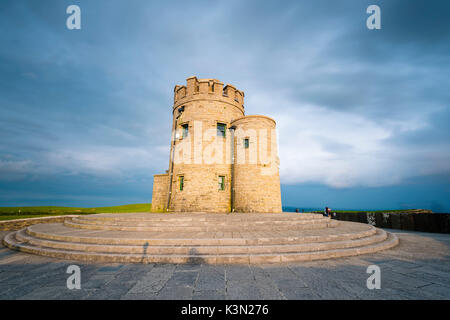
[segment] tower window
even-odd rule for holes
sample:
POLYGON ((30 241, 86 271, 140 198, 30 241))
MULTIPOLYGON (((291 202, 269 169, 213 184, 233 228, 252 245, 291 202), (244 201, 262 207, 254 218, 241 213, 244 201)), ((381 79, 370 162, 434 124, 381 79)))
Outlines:
POLYGON ((183 124, 182 127, 182 137, 184 138, 188 137, 189 129, 189 128, 188 124, 183 124))
POLYGON ((184 187, 184 176, 180 176, 179 179, 179 187, 180 191, 183 191, 184 187))
POLYGON ((249 148, 249 138, 245 138, 244 141, 244 148, 249 148))
POLYGON ((222 123, 217 123, 217 136, 224 137, 226 136, 226 125, 222 123))
POLYGON ((218 189, 221 190, 225 190, 225 176, 219 176, 218 179, 218 189))

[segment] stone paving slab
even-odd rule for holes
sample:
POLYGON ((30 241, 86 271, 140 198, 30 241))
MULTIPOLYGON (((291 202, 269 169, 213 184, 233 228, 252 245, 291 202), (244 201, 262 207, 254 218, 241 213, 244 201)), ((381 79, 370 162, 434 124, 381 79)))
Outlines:
MULTIPOLYGON (((429 299, 450 300, 450 235, 394 230, 386 229, 399 237, 400 242, 398 246, 386 251, 361 256, 321 261, 259 265, 160 264, 100 264, 61 260, 15 252, 0 246, 0 299, 141 299, 242 299, 376 299, 429 299), (365 282, 369 276, 366 272, 368 265, 378 265, 381 271, 381 290, 368 290, 365 282), (67 267, 72 264, 78 265, 81 270, 81 290, 69 290, 66 286, 67 279, 70 275, 66 273, 67 267)), ((1 239, 8 232, 0 232, 1 239)))

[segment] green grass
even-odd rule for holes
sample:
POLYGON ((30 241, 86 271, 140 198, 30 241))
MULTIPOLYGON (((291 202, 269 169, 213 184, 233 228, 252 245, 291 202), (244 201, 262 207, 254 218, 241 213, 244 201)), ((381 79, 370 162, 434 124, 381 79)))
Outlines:
POLYGON ((25 215, 19 214, 21 215, 0 215, 0 221, 11 220, 19 219, 34 218, 42 217, 55 216, 70 215, 68 214, 41 214, 25 215))
POLYGON ((85 208, 75 207, 61 207, 53 206, 31 207, 0 207, 0 220, 7 220, 29 218, 36 217, 51 216, 75 214, 114 213, 148 212, 151 212, 151 203, 147 203, 143 204, 134 204, 118 206, 108 207, 85 208))

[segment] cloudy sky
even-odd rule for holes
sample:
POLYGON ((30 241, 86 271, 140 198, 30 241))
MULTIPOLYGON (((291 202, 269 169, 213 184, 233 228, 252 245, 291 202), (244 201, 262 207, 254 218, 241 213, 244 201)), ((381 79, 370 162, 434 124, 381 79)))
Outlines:
POLYGON ((0 206, 49 205, 94 206, 151 202, 152 176, 167 169, 174 84, 184 84, 187 77, 214 78, 234 85, 245 92, 246 114, 267 114, 277 120, 283 205, 302 207, 330 207, 349 209, 424 208, 450 212, 450 5, 447 1, 354 0, 350 1, 153 1, 1 0, 0 10, 0 206), (68 30, 66 7, 75 3, 81 7, 81 30, 68 30), (368 30, 366 7, 375 3, 381 7, 381 30, 368 30))

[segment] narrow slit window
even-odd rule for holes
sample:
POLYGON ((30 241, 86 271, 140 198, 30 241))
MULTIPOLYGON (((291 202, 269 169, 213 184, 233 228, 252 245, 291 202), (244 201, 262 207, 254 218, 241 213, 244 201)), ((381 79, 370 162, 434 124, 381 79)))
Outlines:
POLYGON ((226 136, 226 125, 222 123, 217 123, 217 136, 224 137, 226 136))
POLYGON ((188 124, 183 124, 182 127, 182 137, 184 138, 188 137, 189 132, 189 128, 188 124))
POLYGON ((182 191, 183 191, 184 187, 184 176, 180 176, 179 179, 179 190, 182 191))
POLYGON ((225 176, 219 176, 218 179, 218 186, 219 190, 225 190, 225 176))
POLYGON ((245 138, 244 141, 244 148, 249 148, 249 138, 245 138))

